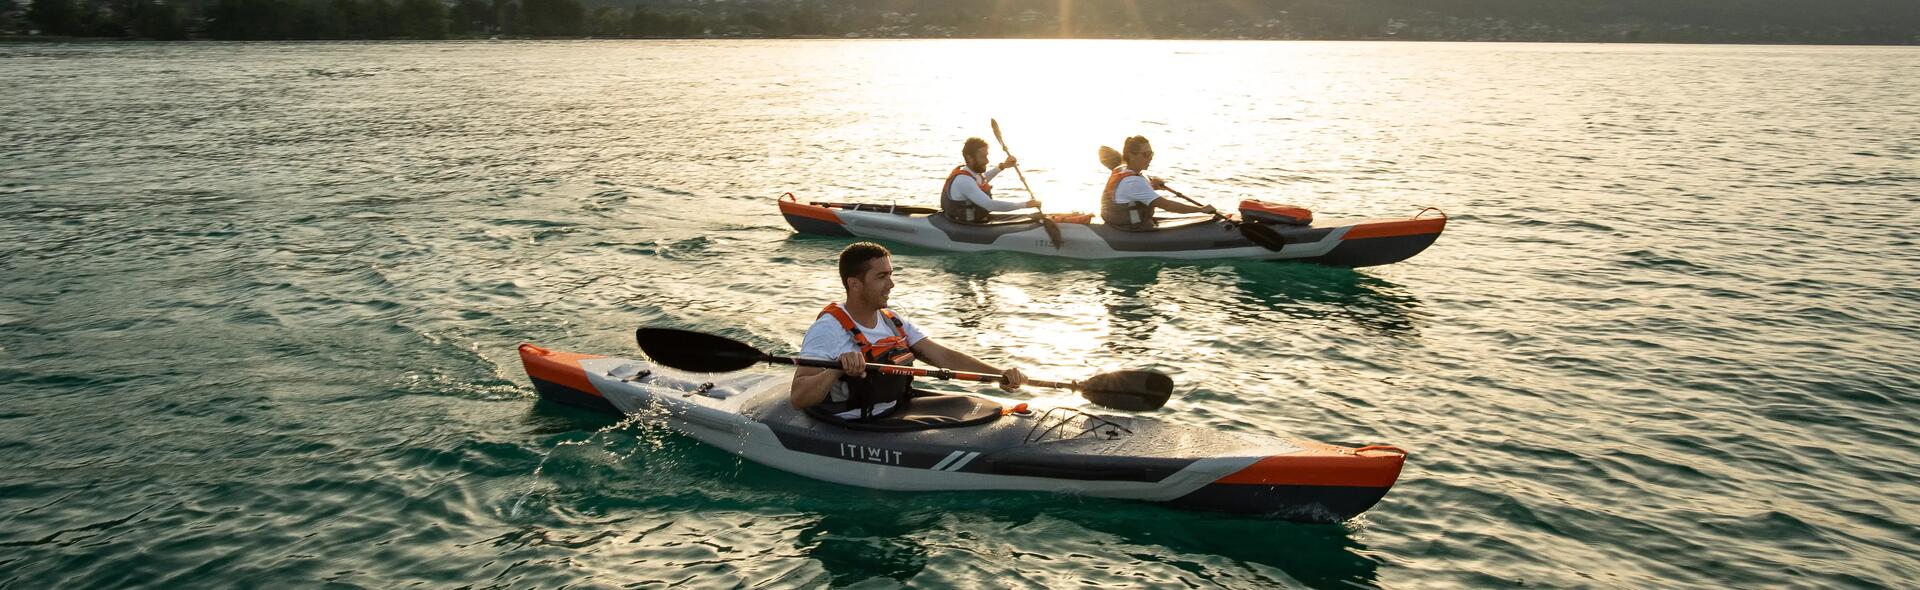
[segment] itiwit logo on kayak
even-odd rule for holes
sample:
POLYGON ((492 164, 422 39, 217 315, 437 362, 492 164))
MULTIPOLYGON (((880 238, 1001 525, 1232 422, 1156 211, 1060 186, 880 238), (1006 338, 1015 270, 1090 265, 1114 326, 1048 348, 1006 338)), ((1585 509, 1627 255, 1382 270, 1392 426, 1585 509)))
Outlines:
POLYGON ((851 459, 883 464, 901 465, 903 453, 899 451, 863 445, 846 443, 839 443, 838 448, 840 457, 851 459))
MULTIPOLYGON (((889 465, 903 465, 904 452, 878 447, 848 443, 837 443, 838 453, 840 458, 889 465)), ((979 456, 980 452, 964 451, 953 451, 928 469, 942 471, 958 471, 979 456)))

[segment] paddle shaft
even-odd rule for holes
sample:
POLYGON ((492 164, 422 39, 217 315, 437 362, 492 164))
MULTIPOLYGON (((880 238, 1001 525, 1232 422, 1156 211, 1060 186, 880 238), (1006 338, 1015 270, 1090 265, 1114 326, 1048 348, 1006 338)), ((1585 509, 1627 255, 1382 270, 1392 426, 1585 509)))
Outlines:
MULTIPOLYGON (((1000 383, 1004 381, 1004 376, 998 374, 957 371, 946 369, 930 369, 904 366, 869 363, 865 365, 869 371, 892 375, 936 378, 944 380, 959 380, 992 383, 1000 383)), ((797 357, 786 357, 766 355, 759 359, 764 362, 833 369, 842 369, 838 361, 797 357)), ((1077 382, 1068 382, 1037 380, 1030 379, 1025 384, 1040 387, 1073 390, 1079 391, 1082 386, 1077 382)))
MULTIPOLYGON (((1015 166, 1016 176, 1021 180, 1023 187, 1029 195, 1029 198, 1038 201, 1031 188, 1024 176, 1023 172, 1019 166, 1015 166)), ((1003 151, 1011 158, 1011 153, 1007 149, 1003 140, 1001 140, 1003 151)), ((1043 215, 1045 214, 1039 205, 1034 208, 1043 215)))
MULTIPOLYGON (((1162 187, 1169 192, 1173 193, 1177 197, 1197 207, 1206 207, 1194 199, 1190 198, 1176 190, 1166 186, 1162 182, 1162 187)), ((1234 220, 1228 219, 1216 210, 1214 214, 1215 218, 1224 220, 1237 226, 1238 224, 1234 220)))
MULTIPOLYGON (((1284 246, 1284 239, 1279 235, 1269 228, 1258 224, 1250 224, 1229 218, 1215 210, 1214 218, 1227 224, 1232 228, 1237 230, 1250 241, 1259 246, 1275 252, 1280 251, 1284 246)), ((1199 202, 1167 186, 1162 183, 1163 188, 1177 197, 1196 206, 1202 206, 1199 202)))
MULTIPOLYGON (((1190 198, 1176 190, 1166 186, 1162 182, 1162 187, 1169 192, 1173 193, 1177 197, 1197 207, 1205 207, 1195 199, 1190 198)), ((1228 218, 1216 210, 1213 214, 1214 219, 1225 222, 1237 229, 1241 229, 1241 224, 1235 220, 1228 218)))
MULTIPOLYGON (((996 120, 990 120, 991 125, 997 141, 1001 146, 1003 151, 1009 158, 1013 156, 1004 139, 996 120)), ((1019 166, 1015 166, 1016 174, 1021 181, 1030 198, 1036 200, 1037 198, 1033 193, 1030 186, 1024 177, 1024 173, 1019 166)), ((1044 215, 1040 208, 1036 206, 1036 211, 1040 211, 1044 215)))
MULTIPOLYGON (((1041 222, 1053 245, 1056 249, 1060 248, 1063 240, 1057 226, 1051 219, 1047 218, 1042 208, 1036 204, 1037 217, 1041 222)), ((997 142, 1001 145, 1003 151, 1009 158, 1013 156, 1004 139, 996 119, 990 119, 990 123, 996 137, 997 142)), ((1029 196, 1030 200, 1039 201, 1025 178, 1021 167, 1015 166, 1016 174, 1029 196)))

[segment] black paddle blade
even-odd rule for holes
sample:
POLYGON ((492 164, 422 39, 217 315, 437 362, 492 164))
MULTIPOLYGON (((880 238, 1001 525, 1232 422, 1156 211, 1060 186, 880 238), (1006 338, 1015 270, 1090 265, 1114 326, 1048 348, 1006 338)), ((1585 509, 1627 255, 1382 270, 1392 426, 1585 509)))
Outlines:
POLYGON ((1257 223, 1240 222, 1237 226, 1241 234, 1260 247, 1276 252, 1282 250, 1285 244, 1284 238, 1274 229, 1257 223))
POLYGON ((1041 213, 1036 213, 1035 216, 1040 222, 1044 230, 1049 237, 1052 246, 1057 250, 1061 248, 1064 242, 1061 231, 1056 222, 1046 217, 1041 213))
POLYGON ((1105 407, 1127 411, 1150 411, 1162 408, 1173 392, 1173 380, 1167 375, 1152 370, 1123 370, 1096 375, 1081 383, 1082 396, 1090 402, 1105 407))
POLYGON ((684 371, 709 373, 730 372, 748 368, 768 356, 748 344, 716 335, 677 329, 643 327, 637 330, 636 339, 640 348, 654 363, 684 371))

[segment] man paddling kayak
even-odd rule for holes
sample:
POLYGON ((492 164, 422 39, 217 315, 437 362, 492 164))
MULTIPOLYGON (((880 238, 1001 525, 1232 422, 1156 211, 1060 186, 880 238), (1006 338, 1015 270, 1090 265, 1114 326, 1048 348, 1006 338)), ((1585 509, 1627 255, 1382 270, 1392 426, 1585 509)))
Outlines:
POLYGON ((903 317, 885 306, 894 283, 889 251, 875 243, 863 242, 847 246, 839 255, 839 272, 846 295, 845 302, 828 304, 806 332, 799 357, 839 360, 840 368, 796 367, 789 399, 795 408, 817 407, 844 420, 863 420, 886 415, 907 398, 913 382, 910 376, 866 374, 866 363, 912 365, 916 358, 945 369, 1005 375, 1001 388, 1012 391, 1028 381, 1018 368, 998 369, 969 355, 940 345, 903 317))
POLYGON ((1030 199, 1024 202, 996 200, 992 198, 990 181, 1003 170, 1017 166, 1017 160, 1010 155, 1000 164, 989 170, 987 166, 989 145, 980 137, 970 137, 963 144, 964 164, 951 171, 943 186, 940 201, 941 212, 955 222, 970 224, 986 223, 994 212, 1007 212, 1025 208, 1038 208, 1042 204, 1037 200, 1030 199))
POLYGON ((1151 163, 1154 153, 1146 137, 1137 135, 1126 139, 1123 150, 1124 164, 1113 168, 1103 192, 1101 203, 1101 216, 1109 227, 1130 231, 1151 231, 1157 226, 1152 214, 1157 209, 1178 213, 1196 213, 1215 214, 1216 210, 1212 205, 1200 206, 1184 204, 1158 195, 1155 190, 1168 190, 1161 180, 1147 178, 1143 173, 1151 163))

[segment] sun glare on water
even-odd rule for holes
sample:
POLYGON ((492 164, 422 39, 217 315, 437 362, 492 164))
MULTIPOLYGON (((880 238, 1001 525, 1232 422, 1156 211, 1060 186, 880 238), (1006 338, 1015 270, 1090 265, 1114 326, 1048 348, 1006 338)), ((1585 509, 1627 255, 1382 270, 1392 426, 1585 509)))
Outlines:
MULTIPOLYGON (((1048 211, 1094 211, 1107 174, 1095 157, 1099 145, 1119 147, 1127 136, 1139 134, 1153 139, 1159 156, 1151 172, 1181 182, 1185 192, 1245 172, 1223 164, 1278 151, 1308 160, 1336 157, 1334 151, 1309 150, 1288 135, 1306 131, 1312 118, 1303 115, 1330 98, 1329 83, 1307 74, 1312 68, 1289 65, 1312 59, 1312 45, 1108 40, 973 40, 902 42, 886 58, 852 65, 867 82, 827 100, 845 101, 846 120, 814 137, 821 145, 848 144, 893 150, 897 158, 850 154, 841 169, 875 171, 868 198, 931 201, 941 178, 959 161, 959 145, 973 135, 989 141, 993 162, 1006 156, 988 121, 998 120, 1008 150, 1018 157, 1035 196, 1046 202, 1048 211), (1237 61, 1206 58, 1213 53, 1245 51, 1254 46, 1271 67, 1255 77, 1228 67, 1237 61), (1261 104, 1267 123, 1250 128, 1243 113, 1218 112, 1251 102, 1261 104), (912 125, 895 118, 886 122, 865 120, 857 114, 871 110, 915 117, 912 125)), ((1012 173, 994 180, 996 197, 1023 196, 1020 180, 1012 173)), ((1292 164, 1255 157, 1280 169, 1292 164)), ((1246 194, 1216 200, 1228 203, 1246 194)))

